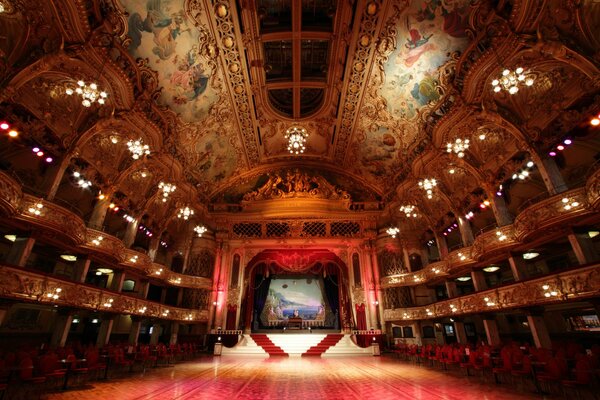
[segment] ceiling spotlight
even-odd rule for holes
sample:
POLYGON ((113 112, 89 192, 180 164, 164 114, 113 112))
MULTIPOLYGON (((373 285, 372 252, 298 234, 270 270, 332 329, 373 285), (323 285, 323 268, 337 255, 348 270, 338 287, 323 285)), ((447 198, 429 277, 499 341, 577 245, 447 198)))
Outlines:
POLYGON ((489 266, 484 268, 483 267, 483 271, 490 273, 498 271, 501 268, 498 266, 489 266))
POLYGON ((14 138, 18 136, 18 131, 14 130, 10 130, 8 133, 9 136, 14 138))
POLYGON ((600 114, 599 116, 594 118, 590 120, 590 124, 593 126, 599 126, 600 124, 600 114))
POLYGON ((530 260, 535 258, 539 256, 539 253, 537 252, 527 252, 522 255, 522 258, 526 260, 530 260))

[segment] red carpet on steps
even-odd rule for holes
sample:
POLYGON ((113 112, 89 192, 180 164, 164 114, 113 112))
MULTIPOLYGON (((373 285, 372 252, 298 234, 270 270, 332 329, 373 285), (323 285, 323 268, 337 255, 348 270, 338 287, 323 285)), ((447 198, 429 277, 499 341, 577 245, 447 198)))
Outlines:
POLYGON ((251 338, 260 346, 271 356, 290 356, 283 351, 280 347, 273 344, 273 342, 269 339, 267 335, 263 334, 251 334, 251 338))
POLYGON ((329 334, 317 345, 312 347, 302 354, 302 357, 307 356, 320 356, 332 346, 335 346, 341 339, 344 336, 340 334, 329 334))

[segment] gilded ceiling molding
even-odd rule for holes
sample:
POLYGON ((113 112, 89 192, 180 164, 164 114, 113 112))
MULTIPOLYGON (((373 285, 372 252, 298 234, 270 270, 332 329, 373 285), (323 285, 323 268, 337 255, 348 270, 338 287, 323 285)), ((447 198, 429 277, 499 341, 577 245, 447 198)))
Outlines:
POLYGON ((228 0, 188 0, 185 5, 187 13, 199 23, 199 17, 203 11, 212 16, 211 20, 213 33, 218 39, 216 43, 219 48, 219 56, 229 87, 231 97, 235 105, 234 110, 243 139, 248 166, 253 167, 259 163, 259 150, 255 128, 256 123, 253 111, 254 107, 247 73, 245 56, 240 50, 240 29, 238 25, 237 8, 236 3, 228 0))
POLYGON ((59 26, 63 34, 64 41, 68 43, 85 43, 90 35, 92 30, 87 17, 87 5, 85 0, 74 0, 70 1, 58 0, 51 0, 51 4, 53 9, 56 14, 56 18, 59 22, 59 26))
POLYGON ((340 105, 344 108, 340 111, 341 116, 338 120, 336 132, 337 132, 333 157, 335 161, 345 164, 347 153, 356 119, 360 108, 361 93, 368 82, 367 78, 376 48, 373 44, 378 36, 378 32, 381 27, 385 13, 383 0, 374 0, 367 3, 363 0, 355 8, 362 11, 356 13, 354 25, 360 28, 354 29, 352 41, 352 49, 347 58, 352 61, 347 63, 346 83, 342 91, 342 97, 340 105))
POLYGON ((83 309, 129 315, 178 321, 202 322, 208 320, 208 310, 195 310, 169 306, 117 292, 102 289, 37 273, 31 270, 0 265, 0 273, 3 278, 0 282, 0 292, 6 297, 28 302, 36 302, 42 304, 73 307, 83 309), (60 294, 57 299, 52 298, 52 294, 60 294), (104 304, 111 304, 110 309, 104 304))
POLYGON ((485 312, 498 312, 503 310, 540 305, 555 304, 569 300, 582 300, 600 295, 600 269, 598 265, 593 265, 571 270, 561 273, 545 276, 541 278, 519 282, 494 289, 481 291, 468 295, 442 301, 431 305, 406 308, 384 309, 384 320, 389 321, 403 321, 426 320, 438 318, 485 312), (549 285, 550 290, 557 292, 557 296, 546 297, 544 286, 549 285))

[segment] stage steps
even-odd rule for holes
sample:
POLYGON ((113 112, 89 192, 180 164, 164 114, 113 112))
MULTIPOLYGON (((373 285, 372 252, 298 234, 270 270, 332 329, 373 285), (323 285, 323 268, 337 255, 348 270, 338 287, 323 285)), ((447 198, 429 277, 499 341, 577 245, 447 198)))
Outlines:
POLYGON ((320 356, 327 350, 331 347, 336 345, 343 337, 343 334, 328 334, 315 346, 310 347, 306 352, 301 355, 304 356, 320 356))
POLYGON ((349 356, 372 356, 373 352, 372 348, 368 347, 366 348, 362 348, 356 345, 352 340, 350 334, 345 334, 335 346, 331 347, 324 352, 321 357, 325 358, 342 356, 340 357, 349 356))
POLYGON ((222 356, 252 356, 256 357, 267 358, 271 355, 278 356, 285 356, 298 357, 306 353, 313 347, 318 347, 321 342, 325 343, 326 336, 341 336, 338 342, 320 353, 321 357, 356 356, 372 356, 372 348, 361 348, 352 342, 350 335, 303 334, 287 334, 262 334, 242 335, 242 337, 236 346, 232 348, 223 347, 222 356))
POLYGON ((252 339, 260 346, 271 356, 289 356, 289 354, 285 351, 277 344, 273 342, 269 336, 272 335, 260 334, 251 334, 252 339))
POLYGON ((276 345, 280 347, 283 351, 293 357, 299 357, 308 350, 322 341, 327 336, 324 334, 304 334, 286 333, 284 334, 268 334, 269 339, 276 345))
POLYGON ((232 348, 223 347, 222 352, 223 356, 229 355, 238 356, 250 356, 255 357, 268 358, 269 354, 260 346, 254 341, 250 335, 246 334, 241 336, 241 338, 237 345, 232 348))

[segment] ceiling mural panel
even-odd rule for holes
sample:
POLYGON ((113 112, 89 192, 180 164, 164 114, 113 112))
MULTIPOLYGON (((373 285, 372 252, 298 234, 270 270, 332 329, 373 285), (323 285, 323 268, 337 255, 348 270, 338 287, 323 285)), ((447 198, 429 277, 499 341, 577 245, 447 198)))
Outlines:
POLYGON ((222 78, 216 63, 211 56, 215 56, 216 49, 209 46, 208 20, 204 26, 195 26, 193 21, 184 12, 184 0, 150 0, 146 1, 130 0, 121 0, 129 15, 128 24, 128 35, 131 39, 129 51, 133 57, 149 59, 149 67, 159 72, 159 84, 163 87, 160 102, 179 114, 184 122, 195 122, 206 117, 210 108, 219 98, 222 78))
POLYGON ((392 7, 388 14, 385 28, 381 31, 374 67, 364 97, 350 150, 351 157, 347 158, 348 164, 353 166, 355 174, 361 172, 369 174, 366 178, 384 187, 384 191, 389 191, 384 179, 394 177, 407 161, 408 148, 418 141, 428 140, 423 131, 426 113, 440 100, 445 88, 441 87, 441 74, 446 73, 445 66, 454 59, 452 55, 464 49, 469 44, 465 31, 469 0, 449 2, 433 1, 413 2, 406 8, 392 7))

